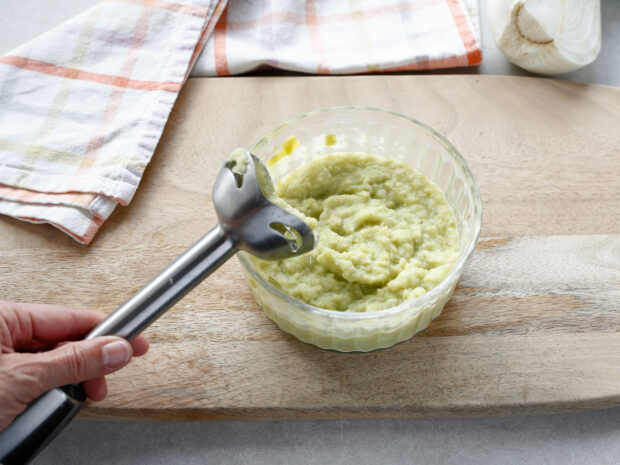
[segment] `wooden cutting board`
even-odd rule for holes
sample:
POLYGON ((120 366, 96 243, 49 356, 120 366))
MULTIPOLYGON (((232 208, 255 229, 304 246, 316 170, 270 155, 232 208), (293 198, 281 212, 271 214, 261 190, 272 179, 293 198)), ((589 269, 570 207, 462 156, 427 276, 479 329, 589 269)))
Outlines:
POLYGON ((216 223, 209 194, 221 162, 233 147, 250 145, 269 129, 300 112, 336 105, 366 105, 400 112, 429 124, 450 139, 465 156, 478 181, 483 200, 484 219, 480 243, 445 311, 425 332, 393 348, 369 354, 342 354, 322 351, 299 342, 276 328, 254 304, 236 258, 228 263, 161 318, 146 333, 152 344, 150 353, 109 378, 110 394, 105 401, 88 406, 82 417, 114 419, 301 418, 501 415, 569 411, 620 405, 620 89, 542 79, 486 76, 424 76, 305 77, 190 79, 180 97, 161 142, 130 207, 119 207, 90 246, 80 246, 53 227, 32 225, 4 217, 0 221, 0 286, 3 299, 76 305, 112 311, 216 223))

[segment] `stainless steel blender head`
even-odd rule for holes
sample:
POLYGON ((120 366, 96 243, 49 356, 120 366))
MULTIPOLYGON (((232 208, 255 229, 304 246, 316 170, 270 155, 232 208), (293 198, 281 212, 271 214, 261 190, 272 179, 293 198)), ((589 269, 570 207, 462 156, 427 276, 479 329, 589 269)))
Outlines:
POLYGON ((237 249, 244 250, 264 260, 278 260, 306 253, 313 248, 315 240, 312 230, 304 221, 294 214, 273 203, 277 202, 272 180, 265 165, 256 157, 243 149, 237 149, 229 157, 219 173, 213 189, 213 201, 220 225, 233 241, 237 249))
MULTIPOLYGON (((219 223, 201 239, 89 333, 86 339, 113 334, 130 340, 140 333, 174 304, 239 250, 244 250, 264 260, 277 260, 300 255, 309 251, 314 247, 316 239, 310 227, 300 218, 279 206, 272 181, 264 164, 247 150, 237 149, 231 153, 217 177, 212 196, 219 223)), ((0 464, 7 465, 27 463, 51 441, 81 409, 86 397, 80 385, 72 385, 50 390, 34 401, 0 435, 0 464)))

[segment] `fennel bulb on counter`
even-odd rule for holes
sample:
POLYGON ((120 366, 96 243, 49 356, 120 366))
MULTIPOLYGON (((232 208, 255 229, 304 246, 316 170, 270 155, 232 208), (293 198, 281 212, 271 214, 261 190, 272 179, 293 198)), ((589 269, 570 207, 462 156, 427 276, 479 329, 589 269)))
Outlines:
POLYGON ((496 44, 512 63, 531 72, 550 75, 574 71, 593 62, 598 55, 601 45, 601 31, 600 0, 487 0, 490 28, 496 44))

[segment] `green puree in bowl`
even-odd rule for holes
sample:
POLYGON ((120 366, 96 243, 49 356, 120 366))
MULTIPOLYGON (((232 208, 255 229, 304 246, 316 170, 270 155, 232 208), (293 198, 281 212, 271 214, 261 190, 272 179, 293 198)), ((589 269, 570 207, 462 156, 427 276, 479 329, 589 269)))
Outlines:
POLYGON ((317 221, 313 227, 320 237, 317 246, 305 255, 275 262, 252 259, 259 271, 269 282, 288 295, 315 306, 333 310, 360 312, 380 310, 396 306, 407 300, 419 297, 434 287, 447 276, 458 255, 458 236, 453 212, 440 189, 421 173, 402 162, 364 153, 343 153, 323 156, 303 165, 278 182, 276 187, 277 195, 294 208, 317 221))

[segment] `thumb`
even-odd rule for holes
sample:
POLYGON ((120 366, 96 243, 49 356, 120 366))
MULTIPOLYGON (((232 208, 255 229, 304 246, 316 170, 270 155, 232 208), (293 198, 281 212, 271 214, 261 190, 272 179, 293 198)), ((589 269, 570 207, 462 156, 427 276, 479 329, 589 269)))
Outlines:
POLYGON ((21 367, 33 383, 30 387, 40 392, 32 394, 37 397, 52 388, 97 378, 114 372, 126 365, 132 357, 132 348, 129 342, 123 338, 107 336, 65 344, 50 351, 32 354, 25 358, 21 367))

